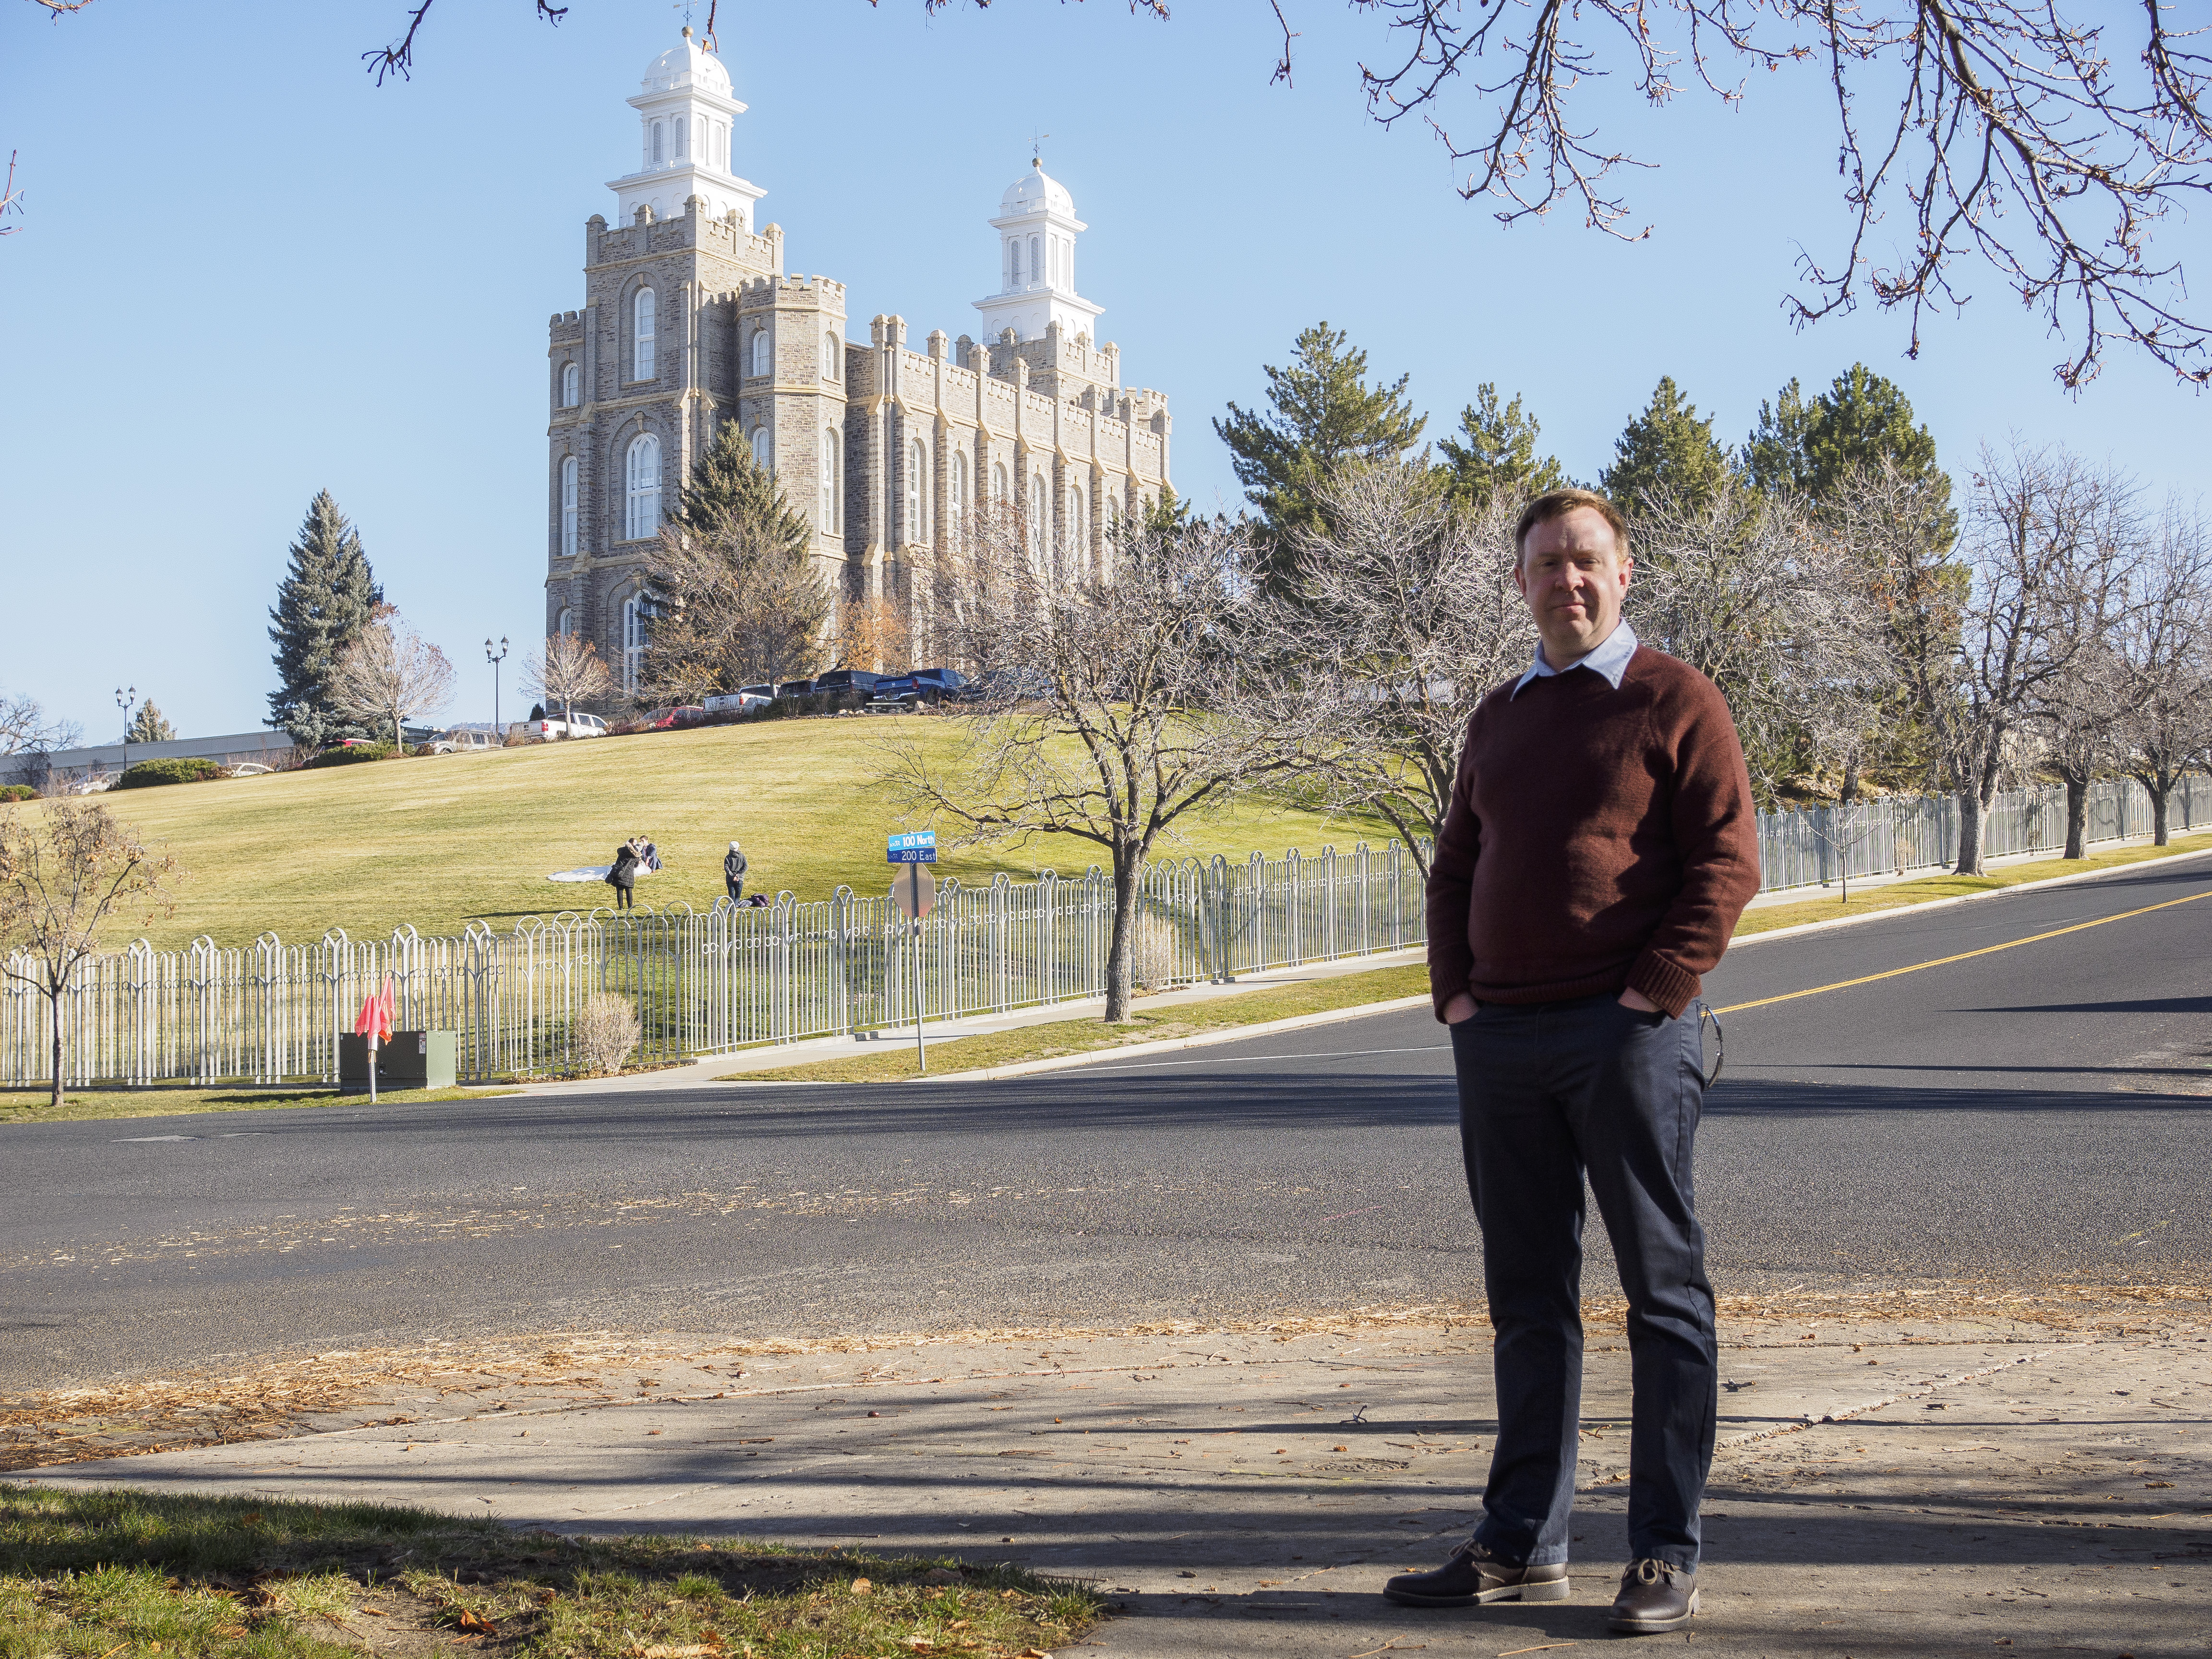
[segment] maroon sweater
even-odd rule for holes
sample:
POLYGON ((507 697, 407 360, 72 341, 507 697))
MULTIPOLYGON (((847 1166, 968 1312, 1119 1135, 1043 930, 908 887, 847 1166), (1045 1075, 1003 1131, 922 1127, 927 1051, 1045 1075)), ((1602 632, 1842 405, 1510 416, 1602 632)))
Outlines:
POLYGON ((1464 991, 1481 1001, 1526 1004, 1635 988, 1675 1017, 1699 994, 1701 975, 1718 963, 1741 911, 1760 885, 1756 817, 1745 762, 1725 700, 1709 678, 1673 657, 1639 645, 1617 690, 1593 670, 1532 679, 1515 697, 1510 682, 1491 692, 1473 714, 1426 891, 1431 984, 1439 1019, 1448 999, 1464 991))

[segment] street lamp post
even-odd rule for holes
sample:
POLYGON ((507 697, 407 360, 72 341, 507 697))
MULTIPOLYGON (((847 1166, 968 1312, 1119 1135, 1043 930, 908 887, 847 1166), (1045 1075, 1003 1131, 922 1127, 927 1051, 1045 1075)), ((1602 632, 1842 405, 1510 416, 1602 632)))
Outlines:
POLYGON ((137 700, 136 685, 127 688, 118 688, 115 692, 116 702, 124 713, 125 720, 123 739, 123 772, 129 769, 128 753, 132 710, 137 700))
POLYGON ((508 653, 508 639, 501 635, 497 643, 497 651, 494 650, 493 641, 488 637, 484 642, 486 659, 495 669, 495 717, 493 732, 495 738, 501 736, 499 695, 500 665, 508 653))

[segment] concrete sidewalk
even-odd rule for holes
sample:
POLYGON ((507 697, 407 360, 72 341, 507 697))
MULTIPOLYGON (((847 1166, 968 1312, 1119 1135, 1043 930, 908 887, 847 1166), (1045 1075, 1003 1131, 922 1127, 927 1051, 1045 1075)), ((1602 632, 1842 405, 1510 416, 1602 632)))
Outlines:
MULTIPOLYGON (((1498 1656, 1598 1642, 1624 1551, 1628 1355, 1618 1328, 1592 1328, 1573 1599, 1556 1605, 1442 1613, 1391 1607, 1376 1594, 1390 1572, 1436 1563, 1473 1524, 1493 1431, 1487 1328, 1352 1327, 1304 1334, 1000 1339, 839 1353, 748 1355, 702 1345, 642 1375, 609 1368, 546 1390, 487 1382, 464 1412, 453 1395, 397 1391, 370 1404, 393 1420, 299 1437, 57 1467, 33 1477, 49 1484, 413 1503, 569 1532, 731 1534, 1012 1560, 1101 1582, 1124 1610, 1086 1645, 1118 1655, 1498 1656)), ((1710 1497, 1697 1649, 1727 1655, 2202 1654, 2212 1649, 2212 1346, 2201 1323, 2145 1321, 2119 1338, 2008 1322, 1761 1325, 1724 1328, 1720 1446, 1710 1497)))

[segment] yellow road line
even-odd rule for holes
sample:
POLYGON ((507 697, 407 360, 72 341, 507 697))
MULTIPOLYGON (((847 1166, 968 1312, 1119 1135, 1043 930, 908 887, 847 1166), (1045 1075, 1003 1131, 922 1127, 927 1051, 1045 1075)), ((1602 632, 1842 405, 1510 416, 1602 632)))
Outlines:
POLYGON ((2077 924, 2012 941, 1861 977, 1768 998, 1740 1003, 1715 1012, 1728 1014, 1857 986, 2001 951, 2212 896, 2210 890, 2077 924))

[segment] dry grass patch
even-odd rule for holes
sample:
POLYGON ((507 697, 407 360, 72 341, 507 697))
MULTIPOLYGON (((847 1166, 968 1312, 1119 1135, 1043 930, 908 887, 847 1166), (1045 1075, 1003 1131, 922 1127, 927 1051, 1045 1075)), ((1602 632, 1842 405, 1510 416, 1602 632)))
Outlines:
MULTIPOLYGON (((939 1079, 1020 1062, 1100 1052, 1136 1044, 1195 1036, 1279 1019, 1429 994, 1428 970, 1424 963, 1342 975, 1137 1013, 1129 1022, 1111 1026, 1095 1018, 1058 1021, 965 1037, 937 1049, 932 1076, 939 1079)), ((731 1073, 720 1080, 742 1082, 842 1081, 884 1082, 915 1079, 921 1075, 914 1050, 895 1030, 885 1031, 883 1052, 763 1071, 731 1073)))
MULTIPOLYGON (((46 1089, 0 1091, 0 1124, 93 1121, 349 1105, 368 1106, 368 1095, 343 1095, 325 1085, 258 1088, 151 1085, 142 1087, 97 1085, 70 1089, 59 1112, 51 1108, 46 1089)), ((444 1090, 380 1091, 380 1104, 402 1105, 483 1098, 517 1092, 514 1088, 479 1086, 444 1090)))
POLYGON ((1090 1587, 1001 1565, 744 1542, 567 1538, 408 1509, 103 1491, 80 1494, 0 1484, 0 1659, 339 1659, 339 1656, 483 1652, 550 1659, 823 1659, 882 1653, 966 1655, 988 1659, 1043 1653, 1080 1637, 1106 1610, 1090 1587))

